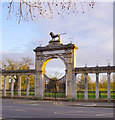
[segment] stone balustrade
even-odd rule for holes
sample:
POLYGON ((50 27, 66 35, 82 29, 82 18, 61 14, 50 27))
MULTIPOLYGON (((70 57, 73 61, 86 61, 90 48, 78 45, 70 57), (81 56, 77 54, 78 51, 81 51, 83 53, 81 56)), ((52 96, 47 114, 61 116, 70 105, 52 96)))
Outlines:
MULTIPOLYGON (((21 96, 21 76, 23 75, 27 75, 27 83, 26 96, 28 99, 29 95, 29 75, 35 75, 35 69, 30 69, 32 70, 1 70, 0 73, 1 76, 4 76, 4 80, 3 84, 4 82, 3 92, 3 96, 6 97, 6 78, 7 76, 11 76, 11 98, 13 98, 14 94, 14 81, 13 77, 16 75, 19 75, 19 79, 18 94, 19 99, 21 96)), ((36 81, 35 83, 35 88, 36 86, 36 81)), ((35 89, 36 91, 36 88, 35 89)))
MULTIPOLYGON (((88 100, 88 86, 87 75, 90 73, 95 73, 96 77, 96 100, 99 100, 99 74, 102 73, 107 73, 108 87, 108 98, 107 98, 109 102, 111 99, 111 73, 114 73, 115 71, 115 66, 105 66, 103 67, 85 67, 75 68, 72 73, 72 80, 73 78, 72 86, 73 90, 72 88, 72 98, 77 99, 76 96, 76 87, 77 89, 76 80, 76 76, 79 74, 84 74, 85 76, 85 91, 84 100, 88 100)), ((6 96, 6 78, 7 76, 11 76, 11 99, 14 95, 14 83, 13 76, 15 75, 19 75, 19 80, 18 93, 18 97, 21 97, 21 75, 27 75, 27 83, 26 96, 28 99, 29 95, 29 75, 35 75, 35 98, 36 96, 36 92, 38 88, 36 88, 36 70, 34 69, 30 70, 2 70, 0 73, 1 76, 4 76, 3 95, 5 98, 6 96)), ((67 87, 66 89, 66 95, 67 93, 67 87)), ((67 81, 65 81, 66 83, 64 84, 67 84, 67 81)))
MULTIPOLYGON (((87 78, 87 74, 91 73, 95 73, 96 75, 96 100, 99 100, 99 74, 102 73, 107 73, 108 88, 108 101, 112 100, 111 99, 111 77, 110 79, 111 73, 114 73, 115 71, 115 66, 105 66, 101 67, 98 66, 94 67, 79 67, 74 69, 73 71, 75 75, 76 78, 76 75, 81 74, 85 74, 85 97, 84 95, 85 100, 88 100, 88 85, 87 78)), ((76 82, 75 80, 75 82, 74 85, 76 82)))

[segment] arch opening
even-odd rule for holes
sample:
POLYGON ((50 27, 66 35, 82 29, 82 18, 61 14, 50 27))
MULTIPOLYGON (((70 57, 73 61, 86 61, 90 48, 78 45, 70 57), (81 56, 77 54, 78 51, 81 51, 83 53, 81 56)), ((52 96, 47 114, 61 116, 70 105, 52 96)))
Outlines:
POLYGON ((65 80, 66 82, 65 71, 66 67, 67 67, 63 61, 63 60, 58 57, 53 57, 45 59, 45 62, 43 63, 42 72, 42 77, 44 84, 44 97, 47 98, 56 99, 61 98, 65 98, 65 89, 66 91, 65 87, 66 89, 65 80))
POLYGON ((42 74, 48 76, 50 78, 54 78, 61 79, 64 75, 65 77, 66 66, 65 61, 61 59, 58 57, 50 57, 52 58, 48 58, 43 64, 42 69, 42 74))

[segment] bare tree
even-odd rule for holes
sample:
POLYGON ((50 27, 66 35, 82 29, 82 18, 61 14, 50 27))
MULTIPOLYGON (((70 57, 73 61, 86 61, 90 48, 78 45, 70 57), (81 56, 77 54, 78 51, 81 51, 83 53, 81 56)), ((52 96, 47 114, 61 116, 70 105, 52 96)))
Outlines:
POLYGON ((74 14, 78 13, 80 7, 82 9, 82 13, 86 12, 85 11, 84 6, 86 6, 89 8, 87 9, 92 8, 94 7, 94 3, 93 0, 92 0, 89 2, 86 1, 88 0, 84 0, 84 2, 80 2, 80 0, 78 2, 77 0, 73 2, 70 0, 66 1, 68 0, 60 0, 64 2, 57 2, 57 0, 53 0, 49 2, 44 2, 41 0, 17 0, 20 2, 16 2, 13 0, 10 1, 12 2, 9 2, 8 6, 9 16, 9 18, 11 14, 15 15, 18 21, 19 24, 21 21, 22 20, 28 21, 30 17, 32 20, 36 20, 38 21, 42 15, 42 17, 44 17, 53 18, 54 14, 59 15, 61 15, 63 18, 63 13, 66 14, 64 13, 68 14, 72 13, 74 14))

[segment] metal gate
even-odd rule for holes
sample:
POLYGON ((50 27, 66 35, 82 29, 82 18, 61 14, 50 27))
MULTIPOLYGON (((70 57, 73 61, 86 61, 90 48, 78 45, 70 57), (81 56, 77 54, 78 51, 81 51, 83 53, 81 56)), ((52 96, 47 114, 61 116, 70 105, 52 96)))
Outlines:
POLYGON ((58 100, 56 99, 60 100, 58 99, 64 99, 66 95, 65 94, 65 79, 66 79, 64 75, 61 79, 54 78, 52 79, 48 77, 45 75, 44 74, 45 78, 45 99, 51 99, 58 100))

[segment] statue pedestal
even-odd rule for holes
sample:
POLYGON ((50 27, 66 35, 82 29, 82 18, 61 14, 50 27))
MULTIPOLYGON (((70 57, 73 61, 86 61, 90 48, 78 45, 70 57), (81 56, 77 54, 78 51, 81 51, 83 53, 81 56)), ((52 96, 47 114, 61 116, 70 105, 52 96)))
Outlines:
POLYGON ((46 46, 56 46, 63 45, 61 41, 59 39, 57 40, 52 40, 48 42, 50 43, 46 46))

